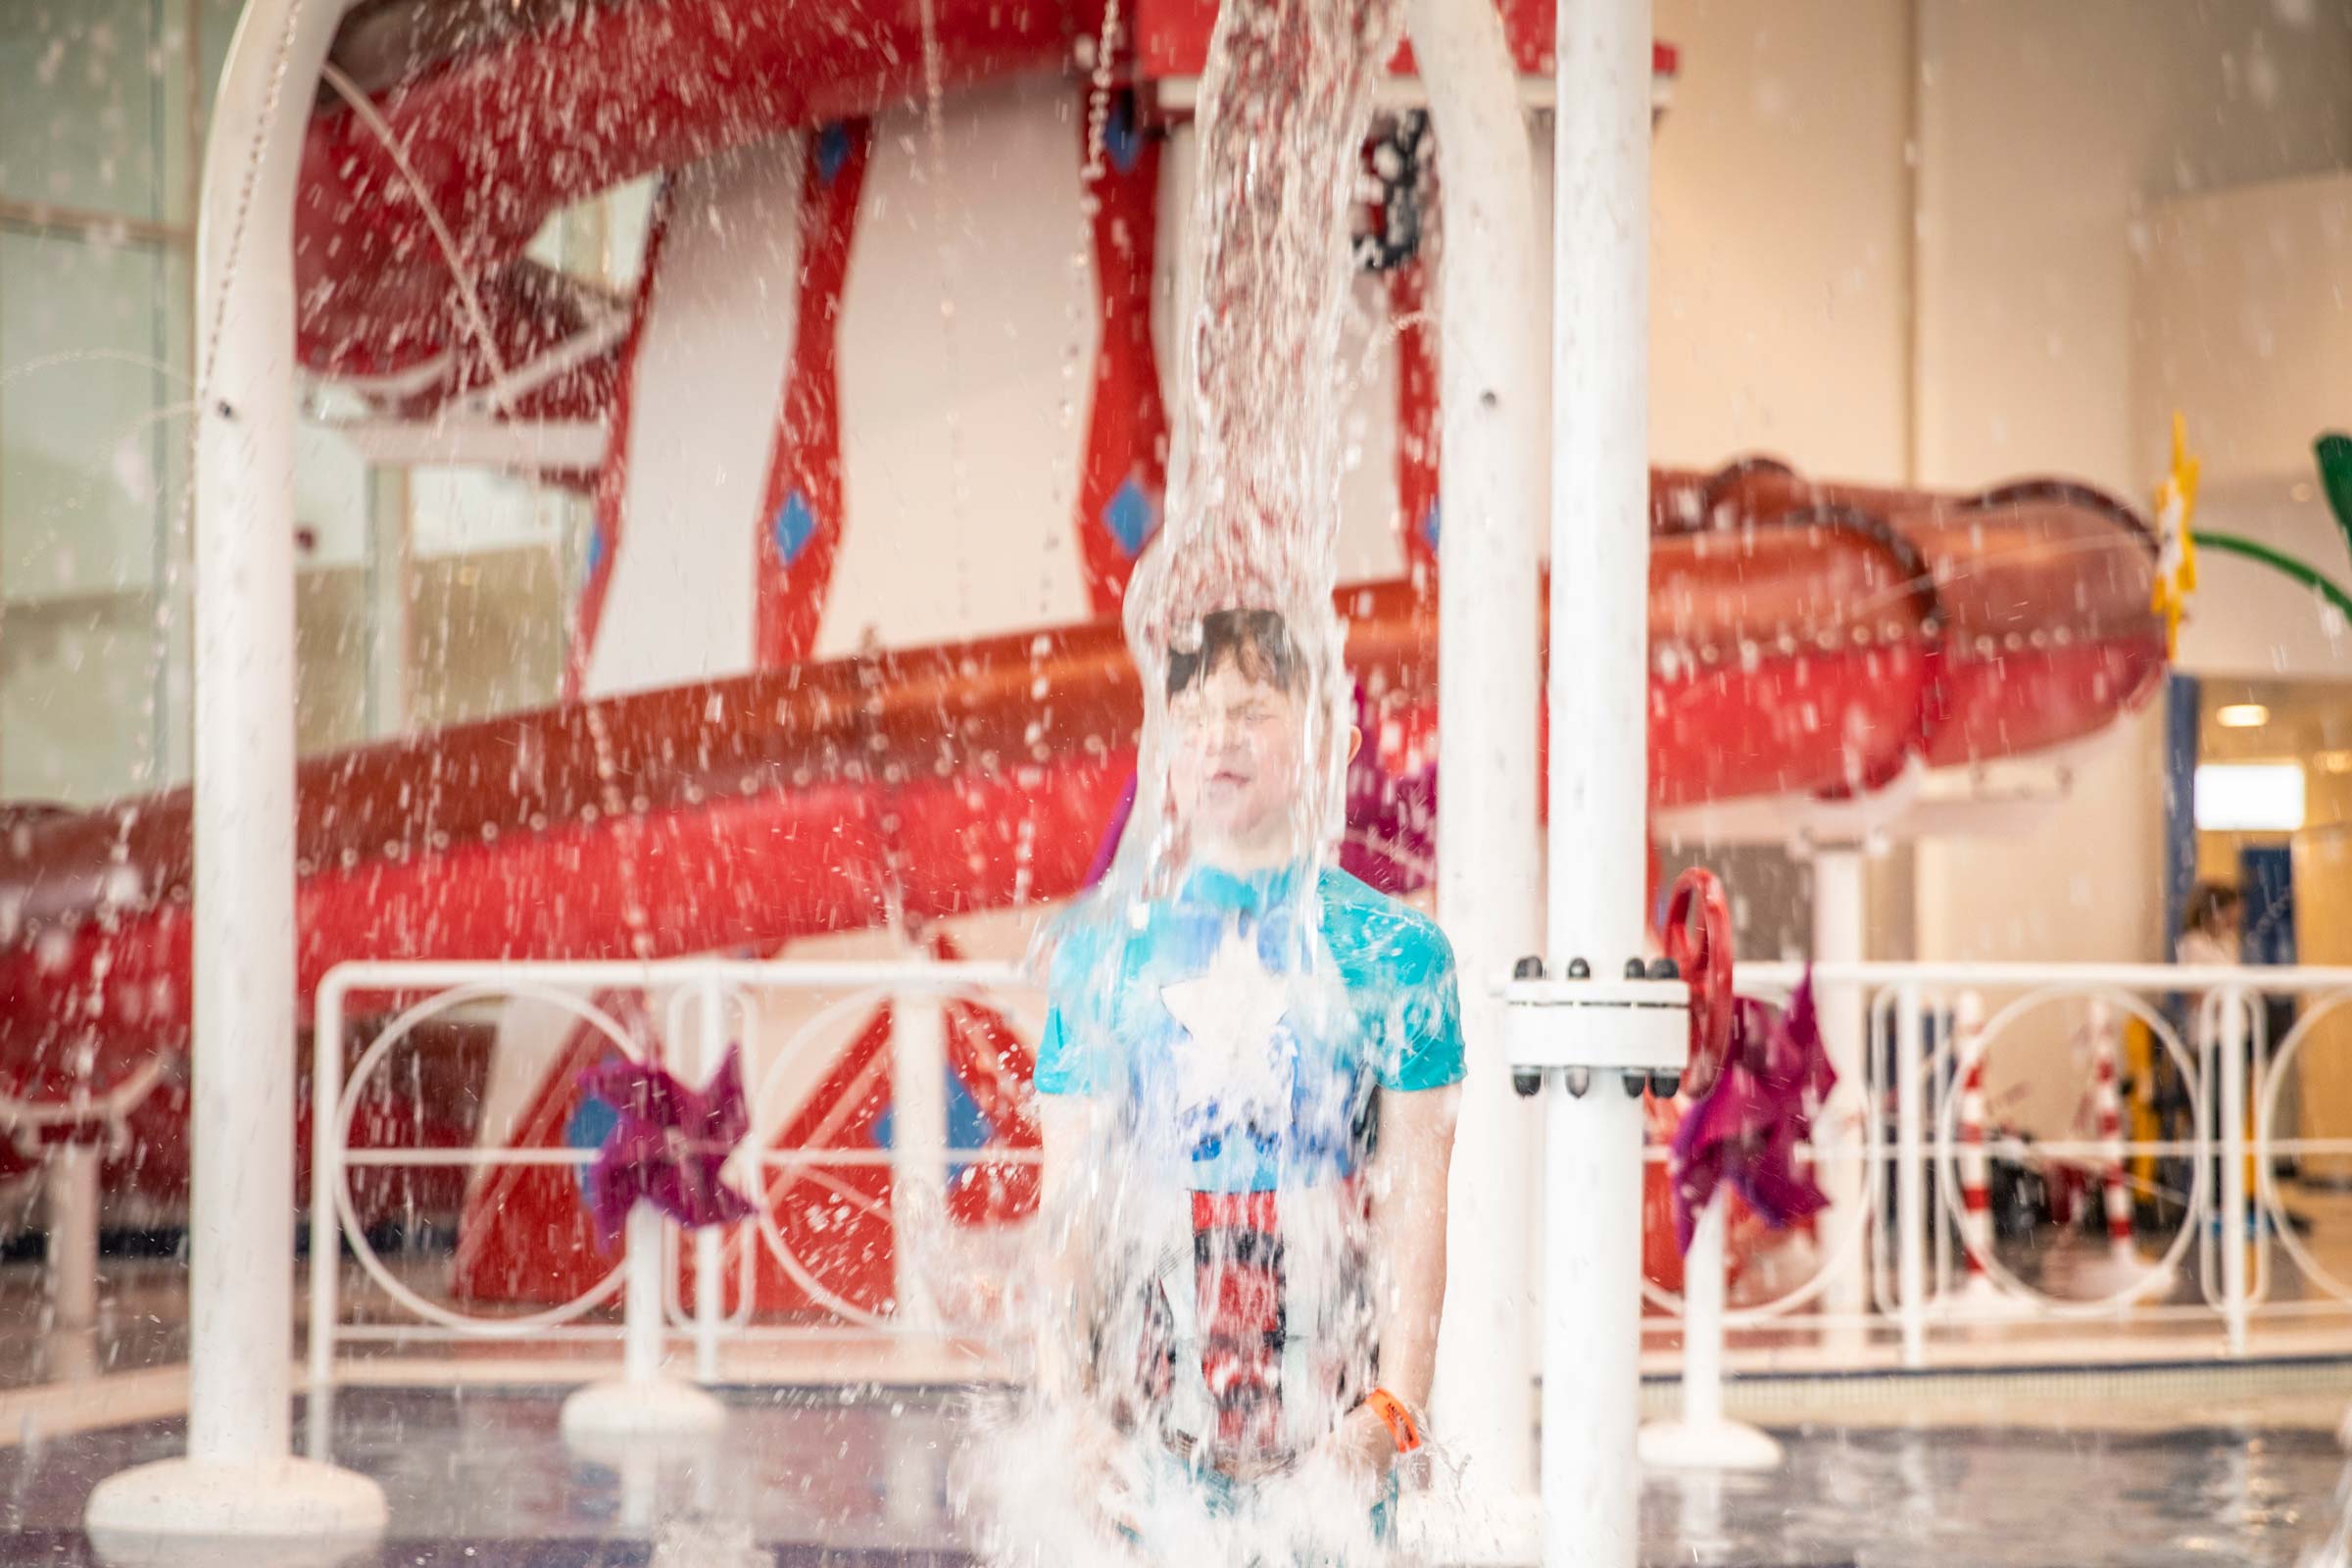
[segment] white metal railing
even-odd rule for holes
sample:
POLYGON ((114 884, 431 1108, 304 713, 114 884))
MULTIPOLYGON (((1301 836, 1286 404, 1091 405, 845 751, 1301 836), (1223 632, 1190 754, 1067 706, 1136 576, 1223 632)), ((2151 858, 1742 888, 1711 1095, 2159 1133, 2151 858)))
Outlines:
MULTIPOLYGON (((619 1340, 632 1375, 650 1370, 673 1334, 691 1342, 698 1378, 715 1379, 723 1342, 812 1331, 754 1323, 755 1284, 762 1252, 813 1301, 853 1327, 904 1331, 931 1326, 908 1248, 894 1248, 893 1312, 877 1313, 840 1296, 800 1258, 765 1201, 746 1224, 760 1245, 736 1245, 737 1305, 726 1310, 722 1235, 709 1227, 691 1237, 695 1297, 690 1313, 680 1300, 677 1227, 634 1225, 620 1264, 567 1301, 536 1311, 474 1314, 429 1298, 393 1270, 372 1247, 352 1190, 353 1171, 386 1167, 587 1166, 595 1151, 565 1148, 353 1146, 353 1123, 370 1084, 423 1023, 482 1004, 537 1003, 564 1012, 633 1061, 656 1043, 669 1069, 690 1082, 707 1080, 732 1044, 742 1047, 755 1121, 798 1054, 831 1046, 844 1020, 885 1002, 892 1003, 893 1134, 889 1150, 775 1149, 750 1138, 729 1163, 762 1193, 770 1173, 810 1167, 890 1166, 895 1221, 956 1161, 1025 1162, 1034 1151, 950 1147, 944 1081, 948 1054, 939 1004, 952 997, 984 998, 1001 1008, 1030 989, 1016 968, 991 963, 747 961, 710 958, 647 962, 356 962, 336 966, 321 982, 316 1003, 309 1358, 314 1387, 332 1386, 339 1347, 362 1342, 619 1340), (761 1050, 760 996, 782 992, 819 993, 823 1004, 772 1052, 761 1050), (344 1244, 398 1320, 366 1323, 344 1319, 341 1248, 344 1244), (403 1004, 349 1069, 343 1070, 352 999, 391 995, 403 1004), (595 1000, 607 992, 657 998, 662 1021, 650 1042, 595 1000), (625 1300, 620 1324, 585 1321, 618 1293, 625 1300), (661 1236, 659 1248, 635 1245, 645 1235, 661 1236)), ((1037 1020, 1015 1004, 1034 1039, 1037 1020)))
MULTIPOLYGON (((2119 1317, 2168 1326, 2151 1356, 2196 1352, 2203 1324, 2222 1354, 2244 1354, 2251 1325, 2271 1319, 2340 1327, 2352 1348, 2352 1287, 2286 1224, 2274 1160, 2352 1155, 2352 1139, 2278 1136, 2281 1089, 2323 1026, 2352 1002, 2352 968, 2196 968, 2150 965, 1855 963, 1819 966, 1812 975, 1834 1059, 1860 1091, 1858 1114, 1822 1118, 1810 1155, 1818 1165, 1859 1164, 1852 1202, 1819 1220, 1817 1267, 1775 1298, 1726 1311, 1716 1329, 1855 1351, 1890 1330, 1901 1365, 1929 1366, 1938 1346, 1967 1337, 1973 1361, 1986 1358, 1985 1329, 2000 1324, 2030 1359, 2035 1327, 2119 1317), (2158 1255, 2088 1296, 2058 1296, 2023 1279, 1972 1218, 1963 1195, 1988 1156, 2085 1168, 2110 1188, 2151 1155, 2182 1169, 2179 1223, 2158 1255), (2154 1140, 2101 1132, 2026 1142, 1962 1126, 1964 1081, 1989 1050, 2036 1036, 2069 1081, 2086 1075, 2067 1041, 2108 1051, 2123 1019, 2142 1021, 2187 1096, 2185 1135, 2154 1140), (2276 995, 2299 999, 2297 1023, 2273 1045, 2257 1001, 2276 995), (1866 1276, 1861 1314, 1823 1309, 1841 1270, 1866 1276), (2251 1225, 2274 1238, 2294 1272, 2292 1298, 2275 1280, 2268 1249, 2241 1245, 2251 1225), (2164 1299, 2182 1267, 2193 1262, 2199 1289, 2186 1299, 2164 1299), (2165 1004, 2181 993, 2198 998, 2184 1037, 2165 1004)), ((908 999, 1035 997, 1018 970, 992 963, 689 960, 657 962, 387 962, 339 965, 320 985, 317 1006, 311 1275, 311 1370, 316 1386, 331 1385, 339 1347, 361 1343, 510 1339, 621 1341, 628 1364, 649 1365, 672 1337, 691 1345, 698 1377, 715 1378, 722 1344, 813 1332, 754 1320, 755 1274, 762 1251, 808 1297, 852 1329, 899 1333, 935 1327, 906 1248, 895 1248, 894 1312, 878 1313, 842 1297, 800 1258, 765 1201, 735 1248, 736 1306, 726 1309, 721 1236, 710 1229, 691 1238, 693 1306, 681 1302, 675 1227, 568 1301, 531 1312, 470 1313, 428 1298, 372 1250, 352 1194, 353 1171, 387 1166, 586 1165, 594 1152, 566 1149, 350 1147, 366 1088, 421 1023, 481 1003, 530 1000, 562 1009, 634 1059, 644 1041, 595 1000, 604 991, 659 998, 659 1037, 680 1076, 704 1079, 732 1041, 760 1072, 746 1089, 756 1114, 797 1054, 831 1048, 845 1019, 887 999, 898 1004, 891 1050, 900 1091, 890 1150, 772 1149, 747 1141, 733 1168, 767 1175, 796 1168, 888 1163, 895 1222, 957 1161, 1034 1159, 1022 1151, 948 1147, 941 1014, 908 999), (759 996, 792 990, 830 998, 772 1052, 760 1051, 759 996), (344 1075, 351 999, 393 993, 404 1004, 344 1075), (393 1321, 344 1320, 340 1249, 347 1241, 393 1321), (619 1294, 631 1304, 619 1325, 588 1317, 619 1294)), ((1741 964, 1740 994, 1784 1000, 1803 972, 1797 964, 1741 964)), ((1680 1299, 1647 1284, 1655 1330, 1679 1327, 1680 1299)), ((1011 1009, 1034 1039, 1035 1007, 1011 1009)))
MULTIPOLYGON (((1861 1160, 1860 1200, 1818 1221, 1820 1265, 1800 1284, 1690 1331, 1768 1330, 1835 1347, 1841 1335, 1893 1330, 1902 1366, 1929 1366, 1939 1342, 1965 1337, 1981 1361, 1993 1324, 2031 1359, 2036 1327, 2123 1318, 2167 1326, 2171 1337, 2149 1342, 2150 1358, 2202 1352, 2195 1329, 2209 1324, 2222 1354, 2245 1354, 2250 1325, 2273 1318, 2338 1327, 2352 1348, 2352 1283, 2338 1279, 2287 1221, 2275 1168, 2277 1159, 2352 1155, 2352 1138, 2284 1137, 2278 1125, 2281 1092, 2313 1039, 2352 999, 2352 968, 2020 963, 1848 963, 1819 965, 1812 977, 1834 1061, 1861 1086, 1861 1110, 1842 1125, 1822 1117, 1810 1155, 1820 1165, 1861 1160), (2134 1138, 2107 1118, 2075 1136, 1994 1139, 1989 1151, 2017 1161, 2084 1171, 2083 1190, 2121 1220, 2132 1166, 2152 1158, 2180 1167, 2179 1222, 2154 1257, 2138 1256, 2125 1227, 2089 1294, 2062 1297, 2008 1268, 1964 1202, 1973 1165, 1987 1152, 1981 1130, 1960 1125, 1969 1071, 1999 1044, 2036 1041, 2068 1086, 2078 1081, 2097 1106, 2101 1056, 2111 1064, 2124 1018, 2141 1021, 2186 1096, 2184 1136, 2134 1138), (1843 1268, 1866 1271, 1870 1310, 1861 1322, 1808 1309, 1843 1268), (2276 1045, 2267 1037, 2264 999, 2296 998, 2300 1016, 2276 1045), (2245 1246, 2249 1233, 2276 1241, 2297 1275, 2291 1299, 2273 1277, 2269 1248, 2245 1246), (2192 1299, 2164 1299, 2192 1259, 2198 1288, 2192 1299), (2188 997, 2185 1039, 2166 1002, 2188 997)), ((1740 964, 1740 994, 1779 1002, 1804 973, 1796 963, 1740 964)), ((1677 1298, 1644 1285, 1669 1320, 1681 1314, 1677 1298)))

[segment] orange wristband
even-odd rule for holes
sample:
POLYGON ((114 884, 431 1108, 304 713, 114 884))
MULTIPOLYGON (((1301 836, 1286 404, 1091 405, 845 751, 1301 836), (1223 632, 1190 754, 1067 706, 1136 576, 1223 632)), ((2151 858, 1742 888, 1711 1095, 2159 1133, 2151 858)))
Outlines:
POLYGON ((1413 1452, 1421 1446, 1421 1437, 1412 1414, 1403 1401, 1383 1388, 1375 1387, 1363 1401, 1387 1427, 1400 1454, 1413 1452))

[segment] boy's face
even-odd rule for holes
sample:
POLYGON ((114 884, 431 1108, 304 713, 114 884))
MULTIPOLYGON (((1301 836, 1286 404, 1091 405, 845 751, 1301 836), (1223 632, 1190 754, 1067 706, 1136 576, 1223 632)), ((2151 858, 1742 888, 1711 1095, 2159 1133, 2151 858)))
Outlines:
POLYGON ((1276 850, 1292 828, 1291 812, 1302 786, 1302 719, 1298 699, 1278 686, 1251 678, 1228 659, 1170 701, 1172 741, 1171 787, 1178 814, 1191 828, 1197 851, 1252 851, 1276 850))

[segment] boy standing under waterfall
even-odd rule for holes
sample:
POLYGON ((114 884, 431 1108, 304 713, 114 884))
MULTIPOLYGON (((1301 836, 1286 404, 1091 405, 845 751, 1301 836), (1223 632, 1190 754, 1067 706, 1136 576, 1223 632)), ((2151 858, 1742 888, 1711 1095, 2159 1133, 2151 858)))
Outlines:
POLYGON ((1224 610, 1202 617, 1196 641, 1172 651, 1165 677, 1174 891, 1069 926, 1053 959, 1053 1008, 1038 1055, 1046 1212, 1057 1231, 1052 1297, 1064 1306, 1041 1345, 1040 1396, 1074 1425, 1082 1504, 1148 1561, 1358 1561, 1386 1538, 1396 1458, 1419 1445, 1444 1290, 1447 1170, 1464 1061, 1452 953, 1434 921, 1318 859, 1300 806, 1322 775, 1305 743, 1309 674, 1284 618, 1269 610, 1224 610))

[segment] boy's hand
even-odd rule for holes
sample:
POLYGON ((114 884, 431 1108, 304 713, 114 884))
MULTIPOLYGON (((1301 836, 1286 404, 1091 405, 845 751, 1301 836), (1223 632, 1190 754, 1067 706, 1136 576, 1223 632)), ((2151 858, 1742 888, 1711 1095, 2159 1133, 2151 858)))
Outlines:
POLYGON ((1348 1412, 1316 1447, 1315 1456, 1335 1464, 1344 1474, 1362 1485, 1368 1491, 1375 1490, 1388 1475, 1396 1457, 1396 1441, 1383 1421, 1368 1405, 1359 1405, 1348 1412))

